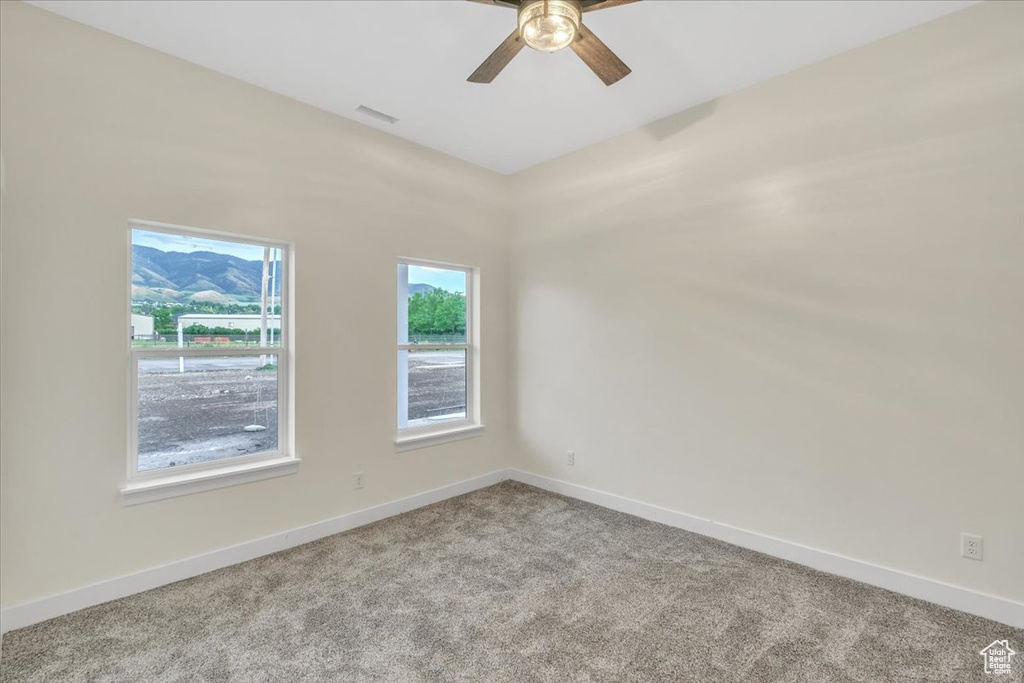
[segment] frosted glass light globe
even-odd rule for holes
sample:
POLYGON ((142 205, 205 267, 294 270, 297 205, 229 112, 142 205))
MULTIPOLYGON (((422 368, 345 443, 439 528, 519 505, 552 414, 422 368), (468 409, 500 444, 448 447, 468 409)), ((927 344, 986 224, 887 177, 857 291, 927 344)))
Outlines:
POLYGON ((578 0, 534 0, 525 2, 520 6, 518 18, 520 34, 528 46, 539 51, 554 52, 569 46, 576 38, 581 18, 581 8, 578 0))

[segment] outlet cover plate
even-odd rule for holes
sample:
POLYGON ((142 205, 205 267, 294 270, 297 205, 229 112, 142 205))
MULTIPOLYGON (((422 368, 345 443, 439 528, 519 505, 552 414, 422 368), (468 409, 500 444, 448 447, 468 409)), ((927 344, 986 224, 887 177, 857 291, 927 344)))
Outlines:
POLYGON ((961 533, 961 556, 968 559, 979 561, 983 561, 983 538, 982 536, 965 533, 961 533))

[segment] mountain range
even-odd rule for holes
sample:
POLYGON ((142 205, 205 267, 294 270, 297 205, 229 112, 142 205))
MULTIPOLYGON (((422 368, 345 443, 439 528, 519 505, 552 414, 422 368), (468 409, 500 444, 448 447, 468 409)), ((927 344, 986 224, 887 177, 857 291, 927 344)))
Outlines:
MULTIPOLYGON (((258 303, 261 297, 262 261, 242 259, 234 256, 206 251, 186 252, 166 251, 146 246, 132 245, 132 300, 136 302, 225 303, 258 303)), ((409 295, 431 291, 435 288, 428 284, 409 283, 409 295)), ((276 294, 280 296, 281 284, 279 279, 275 285, 276 294)))
MULTIPOLYGON (((263 261, 256 260, 250 261, 229 255, 204 251, 188 252, 167 252, 151 247, 132 245, 132 300, 154 302, 193 302, 214 303, 260 302, 263 261)), ((276 293, 280 295, 280 281, 275 284, 276 293)))
POLYGON ((434 291, 435 287, 429 284, 415 283, 409 283, 408 288, 408 294, 410 298, 417 293, 421 293, 425 294, 434 291))

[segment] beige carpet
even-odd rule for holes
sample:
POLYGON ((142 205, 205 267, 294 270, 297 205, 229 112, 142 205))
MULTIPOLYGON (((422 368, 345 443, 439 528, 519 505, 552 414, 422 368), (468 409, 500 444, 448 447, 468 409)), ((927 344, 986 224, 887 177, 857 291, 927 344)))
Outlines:
POLYGON ((979 651, 999 637, 1024 654, 1023 631, 815 571, 706 538, 510 482, 505 483, 307 545, 4 635, 0 675, 1 681, 240 681, 245 683, 307 681, 595 681, 950 682, 1023 680, 1024 661, 1014 662, 1014 676, 985 676, 979 651))

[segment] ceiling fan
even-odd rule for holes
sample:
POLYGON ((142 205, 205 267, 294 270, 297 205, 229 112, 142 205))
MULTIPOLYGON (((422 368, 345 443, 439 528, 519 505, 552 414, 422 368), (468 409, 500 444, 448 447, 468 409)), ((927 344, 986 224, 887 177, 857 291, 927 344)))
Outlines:
POLYGON ((540 51, 554 52, 569 46, 608 87, 626 76, 632 71, 613 52, 582 23, 581 14, 636 2, 640 0, 471 0, 469 1, 518 9, 517 27, 480 66, 467 80, 476 83, 490 83, 511 61, 525 45, 540 51))

